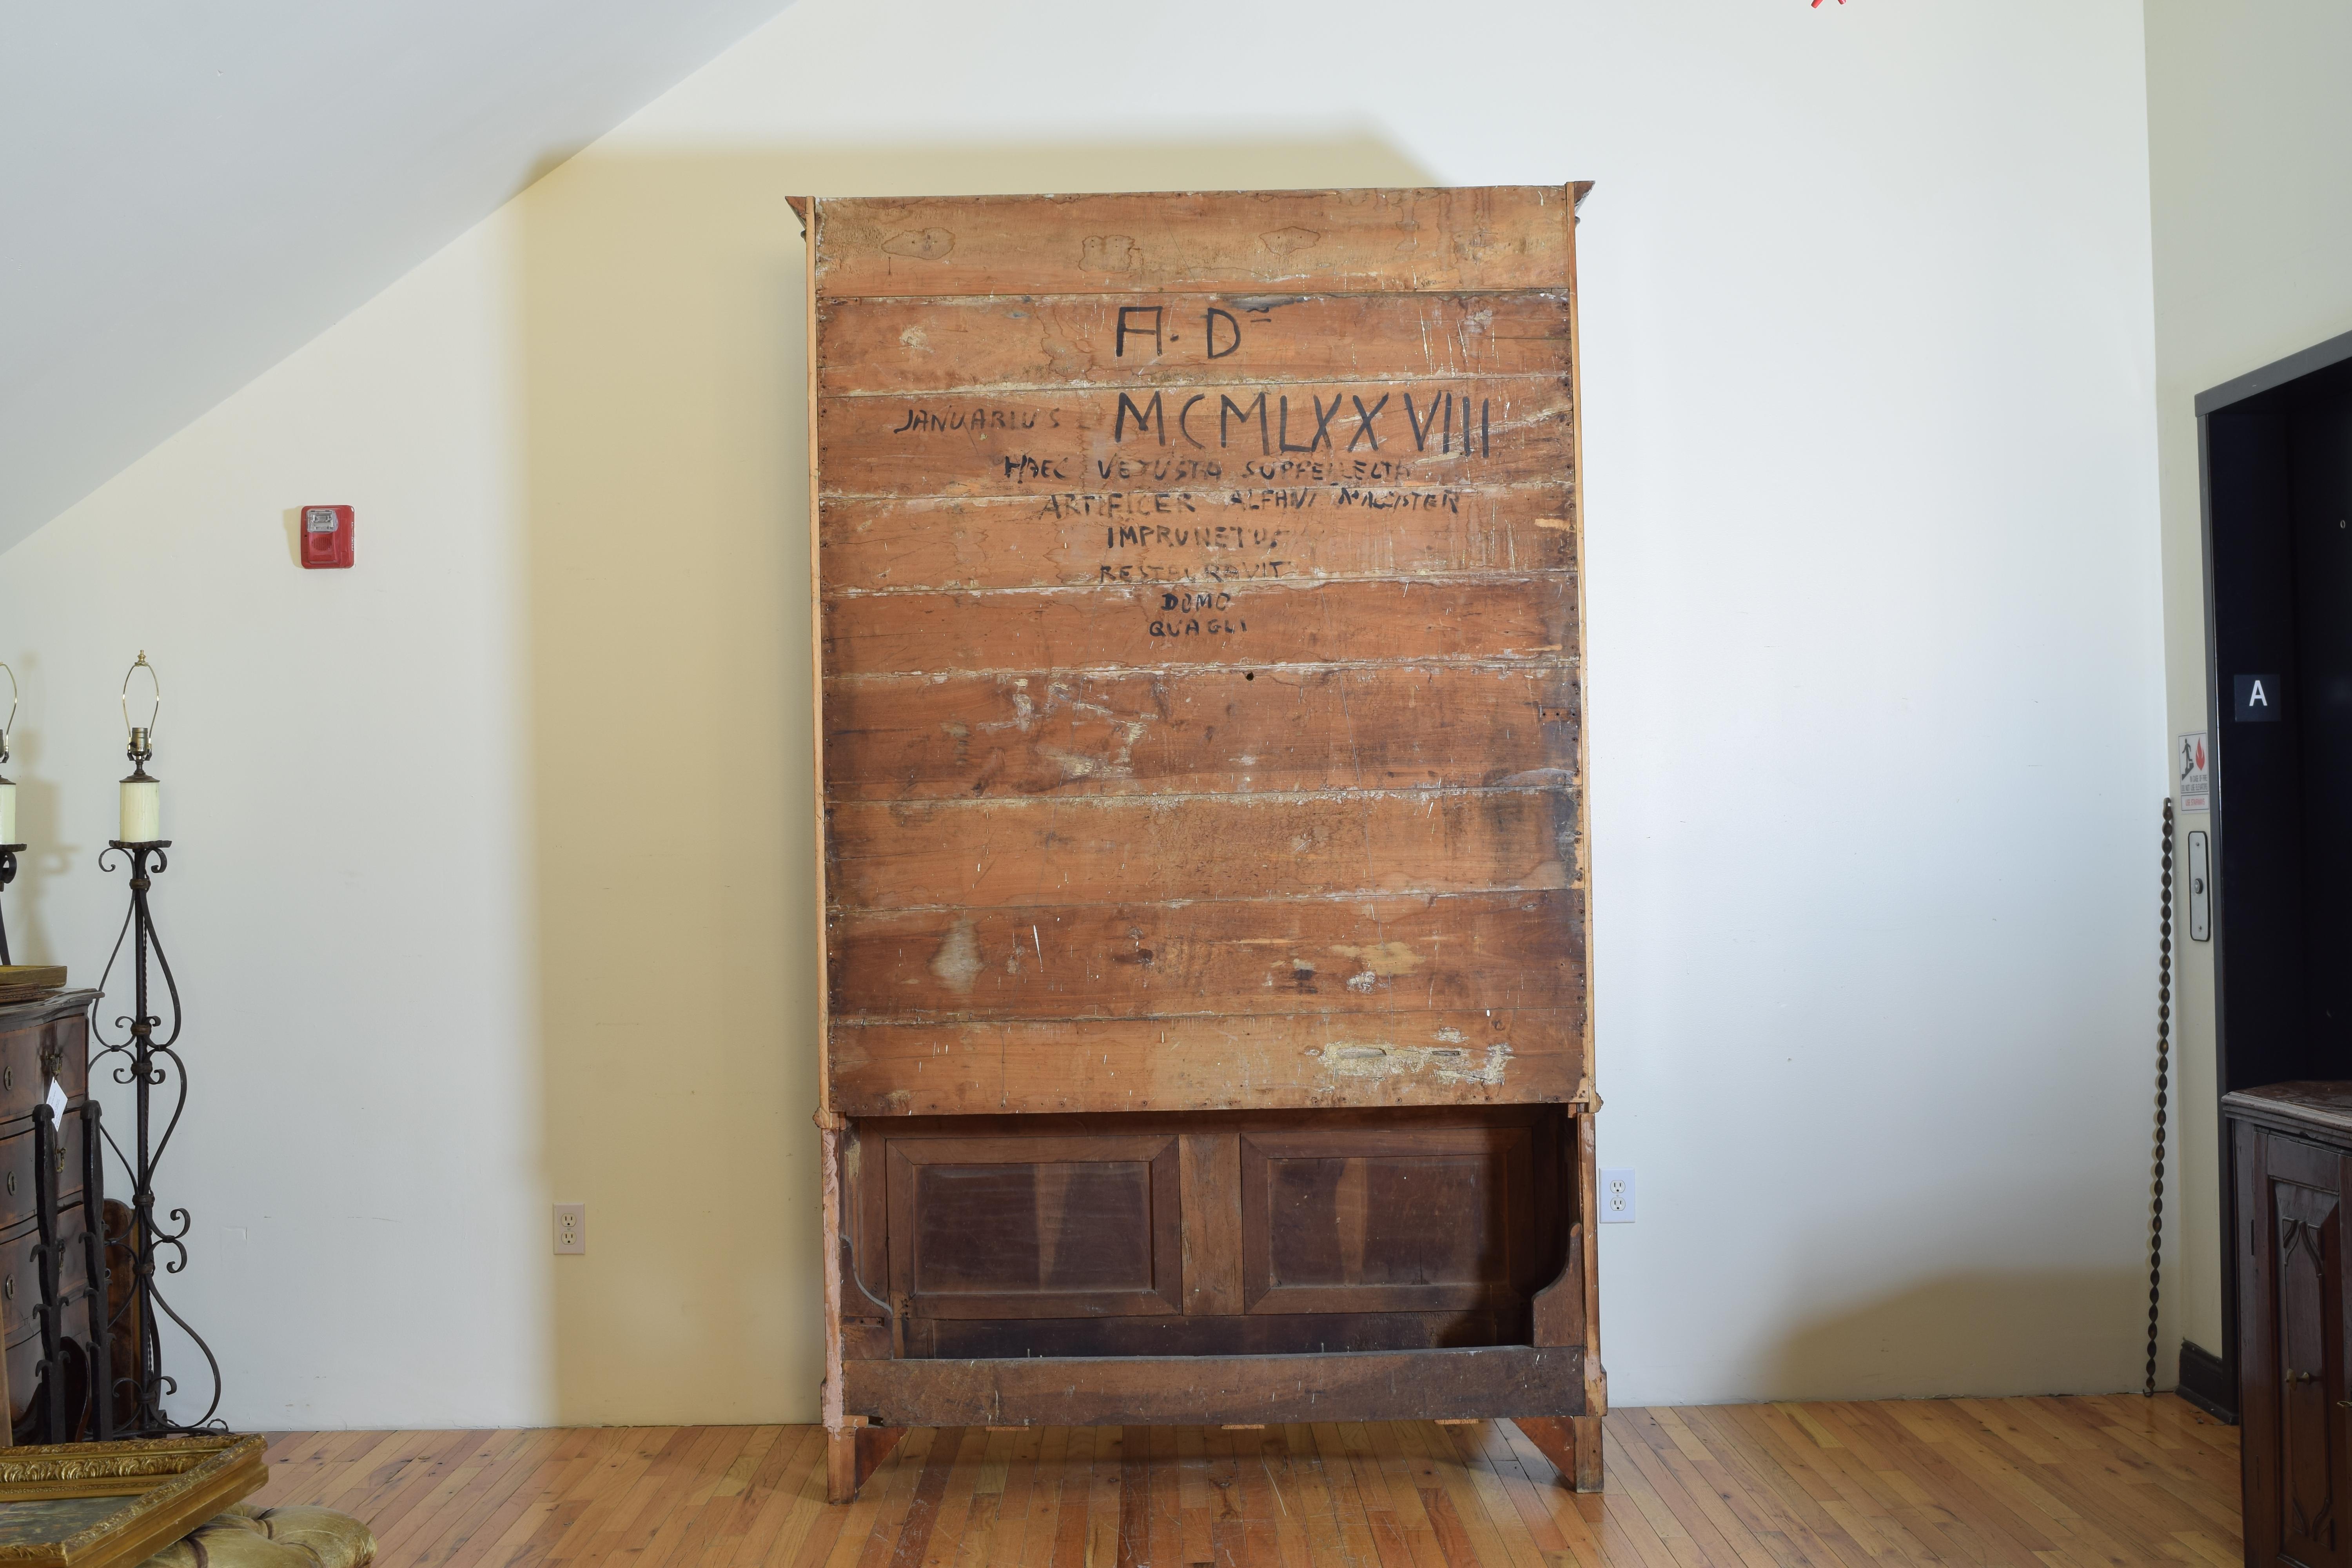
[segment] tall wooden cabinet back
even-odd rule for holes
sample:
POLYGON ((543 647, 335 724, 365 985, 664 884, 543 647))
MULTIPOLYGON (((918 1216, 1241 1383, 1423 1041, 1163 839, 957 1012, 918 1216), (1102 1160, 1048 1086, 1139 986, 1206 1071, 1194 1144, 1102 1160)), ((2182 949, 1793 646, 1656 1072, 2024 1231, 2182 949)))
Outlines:
POLYGON ((2250 1568, 2284 1564, 2339 1568, 2352 1559, 2352 1329, 2345 1287, 2346 1205, 2352 1197, 2352 1082, 2293 1082, 2232 1093, 2222 1098, 2235 1173, 2240 1399, 2245 1552, 2250 1568))
POLYGON ((796 201, 808 230, 825 1028, 822 1073, 832 1493, 845 1500, 907 1425, 1231 1422, 1513 1416, 1580 1486, 1598 1487, 1604 1388, 1596 1316, 1574 271, 1575 187, 796 201))

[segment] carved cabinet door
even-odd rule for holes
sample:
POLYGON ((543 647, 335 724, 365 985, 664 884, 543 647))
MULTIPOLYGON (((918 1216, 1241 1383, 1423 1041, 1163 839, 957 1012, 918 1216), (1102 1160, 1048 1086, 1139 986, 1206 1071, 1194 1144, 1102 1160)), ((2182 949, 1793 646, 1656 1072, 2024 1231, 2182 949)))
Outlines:
POLYGON ((2347 1404, 2346 1346, 2348 1332, 2344 1286, 2343 1157, 2336 1152, 2273 1132, 2242 1127, 2240 1157, 2255 1167, 2241 1191, 2255 1197, 2241 1218, 2241 1240, 2246 1250, 2242 1311, 2251 1334, 2242 1374, 2246 1450, 2249 1562, 2300 1564, 2305 1568, 2340 1568, 2346 1562, 2347 1535, 2347 1404))

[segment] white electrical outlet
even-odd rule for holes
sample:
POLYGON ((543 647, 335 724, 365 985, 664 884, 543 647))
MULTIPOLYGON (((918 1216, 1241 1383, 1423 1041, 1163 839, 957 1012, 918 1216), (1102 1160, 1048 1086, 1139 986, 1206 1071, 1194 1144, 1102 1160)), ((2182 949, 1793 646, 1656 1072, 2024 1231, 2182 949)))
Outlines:
POLYGON ((1633 1223, 1635 1219, 1635 1172, 1631 1168, 1601 1169, 1598 1173, 1600 1223, 1633 1223))
POLYGON ((555 1238, 554 1250, 557 1255, 584 1255, 586 1247, 584 1203, 554 1205, 555 1238))

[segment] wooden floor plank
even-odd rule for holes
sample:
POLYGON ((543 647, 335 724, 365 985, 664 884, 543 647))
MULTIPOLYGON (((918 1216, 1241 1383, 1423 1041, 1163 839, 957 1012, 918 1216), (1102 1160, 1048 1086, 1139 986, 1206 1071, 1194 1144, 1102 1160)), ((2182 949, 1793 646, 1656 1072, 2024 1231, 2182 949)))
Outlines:
POLYGON ((486 1523, 501 1516, 518 1496, 531 1497, 555 1458, 583 1439, 577 1434, 556 1429, 531 1432, 509 1461, 488 1469, 434 1517, 417 1519, 401 1547, 421 1567, 450 1564, 486 1523))
POLYGON ((371 1520, 381 1551, 399 1551, 420 1531, 448 1522, 488 1486, 530 1446, 534 1434, 511 1429, 472 1434, 465 1452, 443 1470, 431 1488, 412 1499, 405 1509, 396 1513, 380 1513, 371 1520))
POLYGON ((2239 1562, 2236 1433, 2172 1397, 2112 1396, 1622 1409, 1605 1418, 1607 1491, 1578 1496, 1510 1422, 1352 1424, 1234 1430, 1154 1427, 910 1431, 852 1505, 824 1502, 825 1438, 814 1426, 275 1434, 263 1503, 341 1503, 378 1526, 381 1568, 2116 1568, 2128 1564, 2232 1568, 2239 1562))
POLYGON ((756 1511, 747 1521, 732 1552, 713 1562, 710 1568, 746 1568, 771 1562, 789 1562, 817 1509, 823 1506, 824 1432, 819 1426, 799 1428, 777 1447, 787 1455, 772 1476, 757 1479, 746 1501, 756 1500, 756 1511))
POLYGON ((520 1484, 501 1506, 446 1560, 449 1568, 473 1568, 478 1563, 501 1568, 594 1474, 606 1457, 626 1436, 608 1428, 575 1433, 541 1471, 549 1478, 543 1485, 520 1484))

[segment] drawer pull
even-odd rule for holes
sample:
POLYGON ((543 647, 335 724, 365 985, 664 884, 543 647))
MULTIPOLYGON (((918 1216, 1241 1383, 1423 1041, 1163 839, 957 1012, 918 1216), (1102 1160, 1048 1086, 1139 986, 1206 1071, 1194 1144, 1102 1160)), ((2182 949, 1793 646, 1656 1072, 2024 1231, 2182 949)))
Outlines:
POLYGON ((13 1169, 5 1173, 5 1191, 7 1194, 13 1195, 16 1193, 17 1185, 16 1175, 13 1169))
POLYGON ((16 1293, 15 1281, 13 1276, 0 1279, 0 1300, 13 1300, 16 1293))
POLYGON ((14 1090, 14 1077, 13 1065, 0 1066, 0 1091, 14 1090))
POLYGON ((2320 1373, 2314 1372, 2296 1372, 2290 1369, 2285 1374, 2284 1381, 2287 1385, 2317 1382, 2320 1378, 2320 1373))

